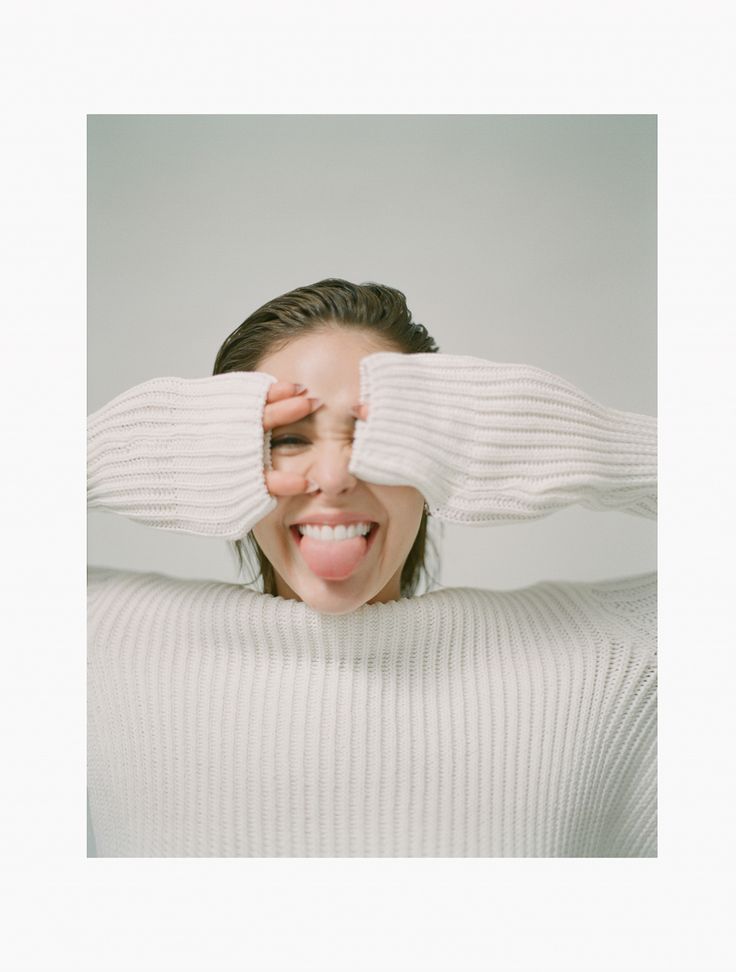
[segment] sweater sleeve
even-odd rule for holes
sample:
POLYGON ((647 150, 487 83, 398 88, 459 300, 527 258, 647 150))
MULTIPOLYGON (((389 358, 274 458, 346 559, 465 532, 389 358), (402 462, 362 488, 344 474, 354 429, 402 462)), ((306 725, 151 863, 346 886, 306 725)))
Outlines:
POLYGON ((369 405, 368 419, 357 421, 350 467, 351 472, 369 482, 388 485, 412 485, 422 492, 434 517, 451 522, 482 525, 540 518, 575 502, 594 510, 619 510, 650 518, 656 518, 657 476, 657 419, 600 405, 561 377, 528 365, 494 363, 481 358, 437 353, 407 354, 380 351, 362 358, 360 364, 361 402, 369 405))
POLYGON ((263 372, 234 372, 210 377, 190 379, 174 377, 155 378, 128 389, 88 417, 88 509, 113 512, 157 528, 231 540, 243 537, 252 526, 276 507, 278 500, 267 491, 263 468, 270 466, 270 433, 264 433, 262 422, 267 390, 276 378, 263 372))

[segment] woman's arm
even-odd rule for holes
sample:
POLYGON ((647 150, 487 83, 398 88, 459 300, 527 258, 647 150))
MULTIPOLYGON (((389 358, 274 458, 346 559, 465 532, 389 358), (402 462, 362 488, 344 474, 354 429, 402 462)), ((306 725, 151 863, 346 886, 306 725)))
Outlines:
POLYGON ((268 388, 276 379, 262 372, 237 372, 203 378, 189 379, 174 377, 154 378, 127 390, 88 417, 88 508, 113 512, 154 527, 231 540, 243 537, 251 527, 277 506, 277 499, 267 491, 263 473, 267 447, 263 424, 263 411, 268 388))
POLYGON ((369 406, 368 420, 357 422, 350 469, 358 477, 378 484, 415 486, 423 493, 434 516, 452 522, 480 525, 538 518, 576 502, 595 510, 620 510, 655 519, 657 499, 657 419, 604 407, 560 377, 532 366, 494 363, 477 357, 427 353, 412 355, 380 351, 363 358, 360 363, 361 401, 369 406))

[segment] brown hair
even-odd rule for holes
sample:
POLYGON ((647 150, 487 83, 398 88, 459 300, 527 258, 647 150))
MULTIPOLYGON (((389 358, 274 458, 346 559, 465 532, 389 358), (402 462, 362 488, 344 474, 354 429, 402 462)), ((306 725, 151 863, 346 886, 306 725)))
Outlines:
MULTIPOLYGON (((413 321, 403 293, 396 289, 375 283, 354 284, 342 279, 330 278, 291 291, 269 301, 253 313, 228 336, 217 353, 213 374, 241 371, 256 371, 261 360, 285 347, 291 339, 335 327, 360 330, 400 353, 437 353, 439 348, 424 326, 413 321)), ((433 581, 425 563, 427 540, 427 509, 425 504, 416 538, 403 566, 400 581, 401 597, 415 595, 423 571, 429 581, 433 581)), ((241 573, 246 559, 246 540, 251 543, 263 582, 263 593, 277 595, 274 569, 251 532, 233 544, 241 573)))

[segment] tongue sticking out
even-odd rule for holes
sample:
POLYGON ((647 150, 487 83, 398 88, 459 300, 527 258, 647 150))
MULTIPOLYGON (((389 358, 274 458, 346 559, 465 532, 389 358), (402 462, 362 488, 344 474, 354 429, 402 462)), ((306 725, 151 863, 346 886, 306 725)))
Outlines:
POLYGON ((320 540, 304 535, 299 545, 300 553, 312 571, 319 576, 325 579, 339 580, 347 578, 355 569, 364 556, 368 545, 365 537, 359 536, 342 540, 326 541, 320 540))

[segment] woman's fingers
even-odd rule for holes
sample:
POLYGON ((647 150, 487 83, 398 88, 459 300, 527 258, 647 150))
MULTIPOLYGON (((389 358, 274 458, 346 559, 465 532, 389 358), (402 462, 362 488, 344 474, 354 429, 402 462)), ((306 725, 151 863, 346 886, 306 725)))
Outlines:
MULTIPOLYGON (((263 421, 263 427, 265 431, 269 431, 280 426, 293 423, 303 418, 321 405, 320 400, 302 395, 286 392, 286 397, 278 398, 281 393, 277 391, 275 401, 268 403, 264 406, 263 421)), ((292 383, 281 383, 288 384, 293 389, 292 383)))
POLYGON ((364 421, 368 419, 369 406, 366 404, 359 404, 352 407, 350 411, 354 416, 356 418, 364 421))
POLYGON ((265 473, 265 481, 268 492, 275 496, 287 496, 310 492, 310 481, 302 475, 291 472, 279 470, 267 470, 265 473))
MULTIPOLYGON (((266 432, 278 427, 295 422, 312 412, 321 404, 320 400, 308 397, 304 394, 307 390, 305 386, 285 381, 276 381, 269 386, 263 417, 263 427, 266 432)), ((265 470, 264 478, 267 490, 274 497, 296 495, 312 491, 313 484, 303 475, 282 470, 265 470)))
POLYGON ((284 381, 276 381, 269 386, 266 402, 274 402, 286 398, 303 394, 306 390, 306 386, 284 381))
MULTIPOLYGON (((290 424, 299 420, 318 408, 322 402, 318 399, 309 397, 304 393, 308 390, 301 385, 285 381, 276 381, 269 386, 263 416, 263 427, 266 432, 283 425, 290 424)), ((364 421, 368 418, 369 408, 368 404, 357 404, 350 409, 352 415, 357 419, 364 421)))

